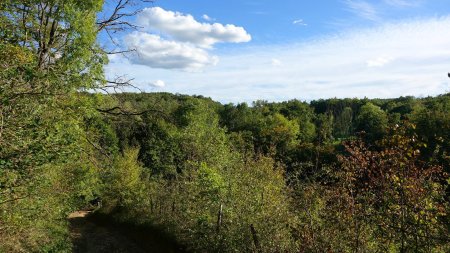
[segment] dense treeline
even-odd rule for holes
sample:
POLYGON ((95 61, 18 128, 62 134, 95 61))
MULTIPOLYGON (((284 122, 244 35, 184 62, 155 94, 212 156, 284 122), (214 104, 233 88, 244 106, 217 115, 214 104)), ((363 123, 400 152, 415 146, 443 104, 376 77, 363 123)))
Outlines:
POLYGON ((448 197, 445 193, 449 159, 448 146, 450 95, 419 99, 411 97, 382 100, 356 99, 335 99, 307 102, 293 101, 278 103, 259 101, 252 104, 222 105, 207 98, 159 93, 148 94, 121 94, 109 99, 104 108, 112 108, 115 103, 121 106, 104 114, 104 126, 116 134, 106 143, 117 143, 117 150, 135 162, 134 166, 124 166, 119 174, 115 192, 132 191, 125 199, 105 198, 106 211, 128 221, 148 223, 163 227, 175 234, 193 251, 258 251, 321 252, 325 249, 331 252, 387 252, 446 252, 448 248, 448 197), (126 175, 129 167, 137 168, 133 173, 126 175), (134 182, 134 186, 127 188, 127 180, 134 182))
POLYGON ((67 217, 69 213, 87 207, 92 199, 102 199, 103 205, 98 211, 122 222, 158 227, 173 235, 192 252, 449 252, 449 194, 447 190, 449 168, 450 94, 420 99, 411 97, 384 100, 354 99, 335 99, 314 101, 307 103, 295 100, 281 103, 256 102, 252 104, 223 105, 208 98, 161 93, 143 94, 126 93, 109 95, 95 91, 112 89, 127 82, 105 80, 102 67, 108 62, 107 51, 98 44, 97 38, 102 31, 118 31, 128 24, 119 22, 125 1, 118 1, 118 11, 104 20, 96 19, 104 3, 100 0, 7 0, 0 3, 0 252, 70 252, 72 248, 69 236, 67 217))

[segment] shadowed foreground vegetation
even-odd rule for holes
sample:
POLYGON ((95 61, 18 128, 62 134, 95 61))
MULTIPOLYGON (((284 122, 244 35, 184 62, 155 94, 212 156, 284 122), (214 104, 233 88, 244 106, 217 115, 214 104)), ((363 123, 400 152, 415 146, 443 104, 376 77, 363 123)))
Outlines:
POLYGON ((108 61, 107 52, 96 40, 107 29, 118 29, 114 18, 100 22, 97 17, 104 3, 100 0, 76 0, 28 1, 8 0, 0 2, 0 252, 74 252, 83 244, 72 243, 67 215, 101 199, 102 206, 96 212, 96 223, 106 227, 121 224, 117 229, 139 241, 139 250, 150 251, 147 244, 160 238, 166 247, 195 252, 449 252, 449 174, 450 94, 424 98, 404 97, 393 99, 333 99, 304 102, 295 100, 277 103, 257 101, 252 104, 223 105, 203 97, 160 93, 144 94, 124 93, 112 95, 96 92, 114 89, 125 83, 106 80, 102 69, 108 61))
POLYGON ((93 214, 89 212, 82 211, 71 214, 70 219, 70 224, 71 238, 73 245, 73 252, 80 253, 99 253, 103 252, 108 253, 119 252, 123 253, 128 252, 132 253, 145 252, 167 252, 169 253, 186 252, 176 241, 176 240, 162 230, 149 225, 136 226, 132 224, 122 223, 118 223, 105 215, 93 214))

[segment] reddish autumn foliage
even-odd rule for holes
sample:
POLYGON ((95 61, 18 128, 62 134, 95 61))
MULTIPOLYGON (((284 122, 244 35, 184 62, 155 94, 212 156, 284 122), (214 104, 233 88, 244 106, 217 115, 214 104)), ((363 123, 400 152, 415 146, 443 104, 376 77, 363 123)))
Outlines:
MULTIPOLYGON (((443 183, 448 177, 441 166, 431 164, 421 157, 420 149, 423 145, 418 140, 417 136, 413 133, 414 125, 405 123, 405 126, 393 128, 391 134, 379 143, 382 149, 368 146, 361 140, 344 143, 347 154, 339 157, 342 167, 339 176, 342 187, 348 200, 347 211, 352 215, 352 219, 358 219, 358 226, 369 226, 371 233, 370 237, 376 237, 382 249, 406 252, 436 249, 439 244, 448 242, 448 229, 445 225, 446 213, 449 204, 445 201, 445 187, 443 183)), ((364 244, 357 240, 355 245, 364 244)), ((354 238, 361 238, 358 234, 354 238)))

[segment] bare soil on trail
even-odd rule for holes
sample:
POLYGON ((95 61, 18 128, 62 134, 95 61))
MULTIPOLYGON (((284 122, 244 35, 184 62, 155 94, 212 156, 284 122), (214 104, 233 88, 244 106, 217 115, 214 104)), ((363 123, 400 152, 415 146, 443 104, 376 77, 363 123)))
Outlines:
POLYGON ((138 228, 128 225, 120 224, 116 224, 106 217, 100 217, 93 215, 88 211, 79 211, 69 215, 71 240, 72 240, 74 253, 142 253, 146 252, 159 253, 157 252, 171 253, 186 252, 173 240, 153 229, 149 228, 138 228))

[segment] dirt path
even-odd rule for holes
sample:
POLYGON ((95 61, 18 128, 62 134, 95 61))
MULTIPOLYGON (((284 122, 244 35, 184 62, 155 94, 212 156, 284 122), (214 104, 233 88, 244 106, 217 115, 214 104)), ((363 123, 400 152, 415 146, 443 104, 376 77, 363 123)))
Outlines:
POLYGON ((183 252, 177 244, 149 229, 135 229, 118 225, 114 225, 107 221, 89 217, 90 212, 84 211, 80 211, 70 214, 69 219, 71 226, 71 237, 74 247, 72 252, 76 253, 126 253, 130 252, 137 253, 150 252, 154 253, 161 252, 183 252))

